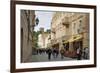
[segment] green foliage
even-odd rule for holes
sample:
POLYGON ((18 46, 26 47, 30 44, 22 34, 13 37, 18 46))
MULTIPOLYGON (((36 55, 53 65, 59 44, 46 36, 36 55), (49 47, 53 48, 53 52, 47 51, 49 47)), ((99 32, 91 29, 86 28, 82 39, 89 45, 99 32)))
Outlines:
MULTIPOLYGON (((33 31, 33 36, 32 34, 33 38, 33 46, 36 48, 40 47, 38 45, 38 37, 40 33, 41 35, 41 31, 33 31)), ((52 31, 49 29, 47 29, 45 33, 50 33, 52 31)))
POLYGON ((38 48, 38 35, 42 32, 38 31, 33 31, 33 46, 36 48, 38 48))

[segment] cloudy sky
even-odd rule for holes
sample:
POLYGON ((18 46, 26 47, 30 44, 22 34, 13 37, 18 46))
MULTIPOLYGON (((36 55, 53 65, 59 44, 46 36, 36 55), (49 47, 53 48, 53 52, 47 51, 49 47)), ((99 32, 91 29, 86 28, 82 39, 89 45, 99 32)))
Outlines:
POLYGON ((51 25, 52 15, 53 17, 53 12, 45 11, 35 11, 36 18, 37 16, 39 20, 39 24, 35 27, 35 31, 39 30, 39 28, 43 27, 44 29, 45 30, 50 29, 51 25))

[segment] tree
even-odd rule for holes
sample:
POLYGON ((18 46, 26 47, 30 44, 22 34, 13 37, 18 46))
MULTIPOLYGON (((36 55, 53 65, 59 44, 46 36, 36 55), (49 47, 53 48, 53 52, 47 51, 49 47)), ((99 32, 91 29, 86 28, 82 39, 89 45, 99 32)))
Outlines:
POLYGON ((33 31, 33 46, 36 48, 40 47, 38 45, 38 35, 42 32, 40 31, 33 31))

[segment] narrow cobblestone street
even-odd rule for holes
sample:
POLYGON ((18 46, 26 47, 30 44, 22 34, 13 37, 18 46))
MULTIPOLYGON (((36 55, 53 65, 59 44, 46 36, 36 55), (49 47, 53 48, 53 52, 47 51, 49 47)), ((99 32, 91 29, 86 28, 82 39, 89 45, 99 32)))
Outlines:
POLYGON ((55 59, 52 54, 51 56, 51 59, 49 61, 48 56, 46 53, 42 53, 44 54, 32 55, 32 62, 40 62, 53 61, 64 61, 73 60, 77 60, 72 58, 66 57, 65 56, 62 60, 61 58, 61 55, 59 54, 55 59))

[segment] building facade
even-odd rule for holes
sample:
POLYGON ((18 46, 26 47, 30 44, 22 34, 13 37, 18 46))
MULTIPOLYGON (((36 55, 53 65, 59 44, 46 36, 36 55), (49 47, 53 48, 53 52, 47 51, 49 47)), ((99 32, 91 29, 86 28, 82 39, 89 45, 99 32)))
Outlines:
POLYGON ((66 17, 66 24, 68 21, 68 17, 69 17, 73 14, 71 13, 57 12, 55 13, 54 14, 52 19, 51 28, 51 40, 52 46, 57 48, 61 49, 61 48, 63 44, 63 40, 65 40, 69 39, 70 35, 71 35, 71 31, 69 31, 71 28, 71 26, 67 25, 69 26, 65 26, 63 23, 63 22, 65 19, 66 17))
POLYGON ((31 10, 21 10, 21 62, 29 62, 31 57, 32 57, 32 37, 33 39, 32 35, 33 37, 32 32, 33 28, 34 30, 35 20, 35 11, 31 10))
POLYGON ((38 39, 38 45, 40 49, 46 49, 48 46, 50 42, 49 38, 50 34, 49 32, 45 32, 44 29, 45 28, 40 28, 41 33, 39 34, 38 39))
POLYGON ((59 50, 63 47, 61 46, 66 47, 64 48, 68 51, 73 51, 77 49, 79 46, 82 50, 83 49, 86 47, 90 48, 89 47, 89 14, 87 13, 83 13, 67 12, 55 12, 52 19, 51 26, 51 39, 52 47, 55 47, 59 49, 59 50))

